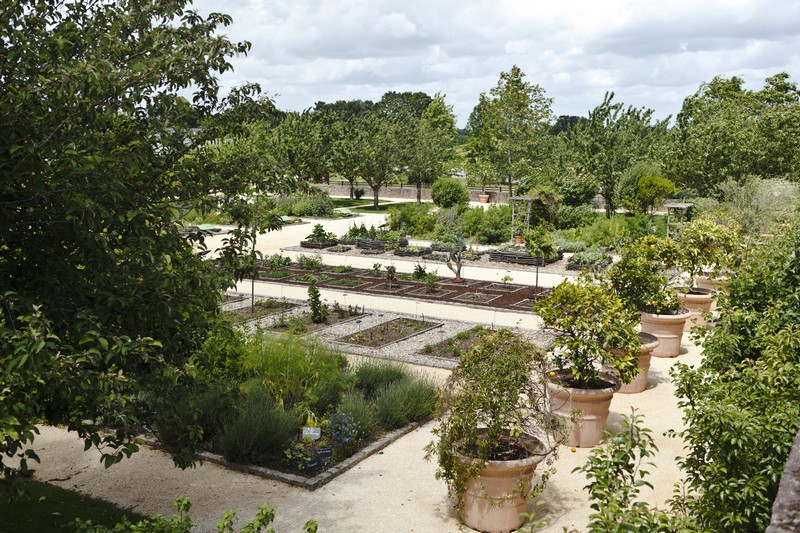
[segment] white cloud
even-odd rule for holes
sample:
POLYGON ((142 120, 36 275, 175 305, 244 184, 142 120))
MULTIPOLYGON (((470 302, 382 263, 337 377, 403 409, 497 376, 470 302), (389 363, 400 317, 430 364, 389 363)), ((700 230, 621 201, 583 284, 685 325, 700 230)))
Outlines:
POLYGON ((740 75, 752 88, 760 87, 765 77, 784 70, 797 77, 800 58, 800 4, 778 0, 663 0, 657 3, 632 0, 561 0, 557 2, 454 0, 396 2, 389 0, 228 0, 198 0, 195 7, 203 13, 222 10, 233 15, 234 25, 221 31, 235 41, 248 40, 254 45, 248 58, 234 58, 235 73, 222 79, 223 88, 249 81, 259 82, 271 94, 279 93, 278 105, 285 109, 305 109, 320 100, 377 99, 386 91, 418 90, 446 93, 463 126, 481 93, 495 86, 500 72, 516 64, 553 99, 556 114, 584 114, 600 102, 606 89, 615 91, 618 100, 630 105, 652 107, 658 117, 677 113, 684 98, 716 75, 740 75))

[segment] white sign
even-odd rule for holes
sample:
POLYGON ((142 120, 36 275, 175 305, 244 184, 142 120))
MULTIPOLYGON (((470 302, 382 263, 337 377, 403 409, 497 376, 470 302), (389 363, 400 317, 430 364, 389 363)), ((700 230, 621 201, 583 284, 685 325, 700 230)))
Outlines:
POLYGON ((302 436, 305 440, 305 438, 311 438, 312 440, 316 440, 320 439, 321 435, 321 428, 317 427, 302 427, 302 436))

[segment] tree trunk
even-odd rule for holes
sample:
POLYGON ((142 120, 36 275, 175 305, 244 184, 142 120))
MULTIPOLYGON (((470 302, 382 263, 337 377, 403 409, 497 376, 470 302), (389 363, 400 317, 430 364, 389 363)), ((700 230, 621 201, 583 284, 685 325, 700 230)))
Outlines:
POLYGON ((421 202, 421 195, 422 185, 421 181, 417 183, 417 195, 416 193, 417 203, 420 204, 421 202))
POLYGON ((349 190, 349 194, 350 200, 353 200, 354 198, 354 180, 353 180, 349 182, 350 187, 349 190))
POLYGON ((379 207, 379 187, 373 187, 375 186, 372 187, 373 193, 373 206, 376 211, 379 207))

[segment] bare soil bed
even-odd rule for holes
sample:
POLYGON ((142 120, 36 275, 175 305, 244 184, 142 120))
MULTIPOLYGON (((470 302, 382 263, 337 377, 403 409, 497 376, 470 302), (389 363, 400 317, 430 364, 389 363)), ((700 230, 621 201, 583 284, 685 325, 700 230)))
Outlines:
POLYGON ((340 338, 339 341, 344 343, 370 347, 379 347, 406 339, 411 336, 424 332, 442 325, 441 323, 430 322, 408 318, 397 318, 372 327, 340 338))

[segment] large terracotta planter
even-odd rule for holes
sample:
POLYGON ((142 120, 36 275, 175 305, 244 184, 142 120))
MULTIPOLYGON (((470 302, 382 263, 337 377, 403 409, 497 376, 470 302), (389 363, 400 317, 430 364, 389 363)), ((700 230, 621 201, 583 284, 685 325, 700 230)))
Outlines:
MULTIPOLYGON (((727 294, 730 281, 726 279, 721 279, 711 278, 707 276, 696 276, 695 283, 698 288, 708 290, 714 293, 722 293, 727 294)), ((709 310, 714 311, 717 306, 717 301, 714 299, 709 310)))
POLYGON ((480 203, 488 203, 490 197, 488 193, 484 194, 478 194, 480 203))
POLYGON ((691 315, 688 310, 684 309, 679 314, 671 315, 663 315, 641 312, 641 331, 653 335, 658 338, 660 343, 652 352, 652 356, 659 357, 677 357, 680 353, 681 343, 684 331, 683 331, 685 323, 691 315))
POLYGON ((601 441, 606 425, 612 399, 614 394, 620 387, 620 383, 617 378, 609 374, 600 374, 600 378, 610 385, 600 389, 582 389, 567 387, 560 384, 570 376, 568 372, 558 372, 551 376, 546 384, 551 405, 555 413, 565 419, 569 434, 565 444, 574 447, 593 447, 601 441))
POLYGON ((702 317, 703 313, 711 311, 714 300, 711 290, 697 287, 692 289, 688 293, 678 291, 677 294, 682 303, 684 308, 690 312, 690 317, 685 323, 683 328, 684 332, 690 331, 694 325, 703 326, 708 326, 707 321, 702 317))
MULTIPOLYGON (((629 384, 622 383, 618 392, 625 394, 633 394, 643 392, 647 387, 652 352, 660 343, 656 336, 646 333, 639 333, 640 350, 638 358, 638 364, 641 369, 629 384)), ((616 376, 616 372, 612 367, 604 365, 604 370, 610 374, 616 376)), ((615 350, 611 350, 612 354, 615 350)))
MULTIPOLYGON (((519 514, 526 512, 527 500, 518 492, 514 494, 522 482, 525 495, 530 491, 534 471, 538 463, 546 456, 542 454, 518 460, 502 461, 487 461, 479 476, 466 482, 463 497, 462 521, 469 527, 479 531, 493 533, 503 533, 517 530, 526 520, 519 514)), ((465 463, 470 462, 469 458, 463 457, 459 459, 465 463)))
POLYGON ((518 245, 524 244, 523 243, 523 236, 521 235, 515 235, 514 238, 514 243, 518 245))

